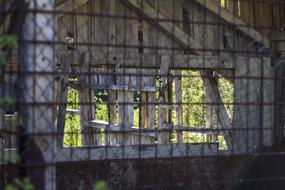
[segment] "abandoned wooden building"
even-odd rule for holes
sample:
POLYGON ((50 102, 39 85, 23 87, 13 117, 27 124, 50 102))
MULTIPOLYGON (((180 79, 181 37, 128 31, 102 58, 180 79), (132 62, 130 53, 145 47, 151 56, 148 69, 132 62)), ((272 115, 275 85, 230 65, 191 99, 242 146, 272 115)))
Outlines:
MULTIPOLYGON (((0 132, 0 158, 17 152, 21 146, 21 130, 30 135, 40 152, 43 163, 56 163, 127 159, 171 159, 222 156, 253 155, 261 153, 264 148, 279 146, 284 141, 284 90, 285 28, 285 3, 281 0, 272 1, 268 0, 255 1, 247 0, 36 0, 36 4, 28 3, 28 13, 23 28, 18 52, 9 57, 8 67, 3 67, 2 88, 1 95, 15 100, 17 106, 7 109, 1 103, 0 132), (182 80, 188 77, 199 77, 203 82, 204 102, 185 101, 182 80), (205 107, 205 126, 191 126, 185 125, 183 114, 187 104, 197 104, 205 107), (223 98, 219 86, 219 78, 224 78, 233 89, 232 102, 226 102, 223 98), (79 118, 78 123, 79 130, 66 131, 68 116, 75 116, 79 118), (199 134, 206 137, 206 141, 195 143, 185 140, 185 133, 199 134), (66 136, 69 132, 81 142, 74 145, 66 145, 66 136), (104 104, 106 120, 101 120, 98 115, 98 104, 104 104), (104 92, 104 101, 97 103, 98 92, 104 92), (184 71, 195 71, 196 76, 185 75, 184 71), (232 105, 232 114, 228 112, 226 105, 232 105), (79 97, 69 98, 72 90, 79 97), (70 109, 69 104, 74 104, 77 109, 70 109), (226 148, 220 149, 222 142, 226 148), (138 121, 134 122, 136 116, 138 121)), ((59 188, 58 173, 52 165, 45 168, 44 184, 46 189, 59 188)), ((227 170, 235 170, 235 178, 240 179, 240 174, 251 158, 234 164, 227 170)), ((234 184, 228 184, 224 189, 231 189, 234 184)), ((10 5, 3 4, 3 12, 10 5)))

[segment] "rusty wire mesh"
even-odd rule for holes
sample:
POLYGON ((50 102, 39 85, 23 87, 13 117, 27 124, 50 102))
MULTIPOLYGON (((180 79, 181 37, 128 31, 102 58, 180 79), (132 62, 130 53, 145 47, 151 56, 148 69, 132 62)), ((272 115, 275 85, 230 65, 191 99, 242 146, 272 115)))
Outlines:
POLYGON ((182 189, 283 189, 285 176, 284 163, 284 113, 285 3, 281 0, 34 0, 27 1, 15 0, 7 1, 0 1, 0 48, 0 98, 0 189, 16 188, 27 189, 31 186, 36 189, 182 189))

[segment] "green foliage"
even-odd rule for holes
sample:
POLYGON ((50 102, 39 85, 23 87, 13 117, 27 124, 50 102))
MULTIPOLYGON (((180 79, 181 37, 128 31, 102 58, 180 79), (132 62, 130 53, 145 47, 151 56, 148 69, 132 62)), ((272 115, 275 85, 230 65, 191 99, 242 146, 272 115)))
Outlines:
MULTIPOLYGON (((183 77, 182 82, 182 102, 187 103, 183 105, 183 125, 203 128, 206 126, 206 122, 205 117, 206 107, 203 103, 205 102, 205 87, 202 79, 198 71, 183 71, 182 75, 188 77, 183 77)), ((233 93, 234 89, 232 84, 227 80, 220 76, 219 77, 219 90, 230 118, 232 118, 233 114, 233 93)), ((183 132, 183 141, 187 143, 191 143, 206 142, 207 140, 207 135, 203 134, 187 132, 183 132)), ((227 149, 223 136, 219 136, 218 141, 221 149, 227 149)))
POLYGON ((17 38, 15 35, 2 35, 4 36, 0 36, 0 46, 1 48, 6 47, 4 48, 9 48, 13 49, 18 47, 17 38))
MULTIPOLYGON (((64 141, 64 145, 67 146, 79 146, 81 145, 80 126, 80 117, 77 115, 68 115, 67 113, 66 117, 64 141)), ((71 88, 68 88, 67 107, 67 109, 70 109, 79 110, 79 96, 78 91, 75 90, 71 88)))
POLYGON ((21 160, 20 156, 16 153, 13 152, 9 154, 3 154, 5 155, 1 157, 0 160, 0 166, 1 164, 14 163, 19 163, 21 160))
POLYGON ((108 185, 107 182, 106 182, 102 180, 101 180, 97 182, 96 183, 93 188, 93 190, 111 190, 108 185))
POLYGON ((108 94, 106 90, 101 90, 97 92, 96 91, 94 98, 94 100, 96 107, 95 111, 96 119, 104 121, 108 121, 108 107, 107 102, 108 98, 108 94))
POLYGON ((206 123, 204 115, 205 115, 205 108, 206 108, 203 102, 205 102, 205 98, 204 85, 202 80, 199 74, 199 72, 195 71, 183 71, 182 75, 188 76, 190 77, 184 77, 182 80, 182 102, 186 103, 188 103, 183 105, 183 124, 189 126, 201 127, 205 126, 206 123))
POLYGON ((233 105, 234 89, 233 84, 229 81, 224 78, 220 75, 219 78, 219 90, 222 98, 225 103, 225 107, 230 118, 232 119, 233 113, 233 105))
POLYGON ((6 54, 4 50, 5 49, 13 49, 18 47, 17 38, 15 35, 3 35, 1 36, 0 37, 0 65, 5 65, 7 60, 6 59, 6 54))
POLYGON ((34 186, 33 186, 28 178, 19 179, 17 178, 15 179, 14 180, 12 184, 9 184, 4 187, 4 190, 21 190, 19 189, 24 190, 34 190, 34 186))
POLYGON ((139 108, 135 108, 134 111, 134 126, 137 127, 139 126, 139 108))
POLYGON ((15 102, 12 98, 8 97, 4 98, 0 97, 0 105, 1 107, 6 105, 8 106, 12 106, 16 103, 15 102))

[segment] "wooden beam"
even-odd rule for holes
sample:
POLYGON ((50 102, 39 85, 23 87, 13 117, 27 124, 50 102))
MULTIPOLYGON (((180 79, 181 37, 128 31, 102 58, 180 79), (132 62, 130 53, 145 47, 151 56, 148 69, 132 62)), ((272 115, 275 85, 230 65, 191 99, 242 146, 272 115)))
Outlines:
POLYGON ((139 129, 133 126, 129 127, 131 126, 127 127, 127 128, 122 125, 113 125, 107 122, 98 120, 93 120, 88 126, 98 129, 102 129, 106 130, 111 133, 115 133, 122 132, 122 133, 124 132, 129 135, 129 134, 153 137, 156 137, 156 134, 147 130, 141 129, 139 129))
POLYGON ((187 50, 194 52, 197 51, 194 49, 198 49, 201 48, 200 44, 196 42, 193 38, 189 37, 182 29, 176 26, 174 22, 168 22, 164 21, 162 22, 158 22, 157 19, 162 20, 166 20, 166 18, 151 7, 146 3, 142 3, 146 1, 128 0, 120 0, 122 3, 132 9, 136 13, 139 15, 142 15, 145 20, 156 27, 173 40, 178 44, 187 50))
POLYGON ((152 92, 156 92, 157 89, 156 86, 144 86, 140 85, 142 86, 136 85, 137 86, 124 84, 120 85, 119 84, 117 85, 104 85, 100 86, 98 85, 94 86, 90 86, 90 88, 95 89, 106 89, 114 91, 133 91, 131 92, 137 91, 152 92))
POLYGON ((173 158, 193 156, 208 156, 219 155, 218 147, 218 143, 200 143, 196 144, 176 144, 156 145, 126 145, 123 147, 119 146, 107 147, 98 147, 94 148, 88 147, 74 147, 58 149, 56 155, 55 153, 57 162, 78 161, 105 160, 103 159, 138 159, 145 158, 143 159, 152 158, 173 158))
POLYGON ((262 44, 266 47, 268 47, 270 46, 270 42, 268 38, 267 37, 263 35, 252 27, 247 24, 239 18, 233 15, 233 14, 226 10, 222 7, 216 2, 212 0, 195 0, 195 1, 219 17, 223 20, 237 28, 239 31, 245 34, 251 38, 262 44))
MULTIPOLYGON (((91 161, 111 159, 138 159, 145 158, 143 159, 152 158, 172 158, 187 157, 212 156, 231 155, 231 152, 219 152, 218 147, 218 143, 193 143, 189 144, 184 144, 150 145, 126 145, 123 147, 118 146, 104 147, 71 147, 59 148, 56 150, 55 157, 56 163, 66 162, 73 161, 91 161)), ((10 158, 17 154, 17 149, 5 149, 2 151, 0 151, 0 158, 4 158, 5 155, 10 158)))
POLYGON ((170 132, 173 129, 178 132, 178 131, 183 132, 183 131, 187 132, 200 133, 205 134, 209 134, 213 135, 213 134, 217 135, 221 135, 224 133, 218 129, 201 128, 197 127, 180 125, 179 124, 177 125, 169 124, 165 124, 164 123, 163 128, 167 130, 167 128, 170 132))
POLYGON ((69 62, 65 62, 66 60, 63 54, 61 57, 61 61, 62 65, 61 70, 63 73, 60 77, 59 87, 58 92, 59 90, 59 95, 58 99, 59 103, 57 115, 57 131, 58 135, 57 142, 57 146, 58 146, 62 147, 64 142, 64 136, 66 116, 67 101, 69 81, 69 75, 67 74, 70 70, 70 64, 69 62))
MULTIPOLYGON (((182 125, 183 123, 183 115, 182 98, 182 77, 176 77, 174 78, 175 86, 175 98, 178 108, 177 106, 176 115, 176 121, 178 125, 182 125)), ((182 131, 178 132, 177 133, 177 141, 180 143, 184 142, 183 141, 183 136, 182 131)), ((178 76, 182 74, 181 70, 178 70, 173 73, 178 76)))
MULTIPOLYGON (((217 112, 218 118, 223 128, 228 130, 232 129, 232 123, 226 111, 226 109, 224 105, 218 89, 217 81, 216 80, 209 72, 205 71, 201 73, 203 74, 202 78, 206 86, 208 86, 209 93, 209 97, 211 100, 210 104, 211 103, 217 103, 217 112)), ((230 133, 230 131, 224 131, 224 137, 228 147, 230 148, 232 143, 230 133)))
MULTIPOLYGON (((88 0, 69 0, 61 4, 56 7, 56 11, 60 12, 62 11, 67 12, 71 12, 78 8, 84 4, 88 2, 88 0)), ((65 15, 61 13, 60 13, 58 14, 57 15, 57 19, 62 17, 63 16, 65 15)))
MULTIPOLYGON (((90 79, 91 75, 87 74, 82 74, 78 76, 79 86, 83 86, 79 91, 79 99, 80 113, 80 117, 81 133, 82 131, 81 137, 81 141, 83 146, 88 146, 96 144, 100 144, 100 138, 98 134, 98 139, 92 139, 97 136, 92 135, 93 130, 89 130, 91 129, 85 126, 88 122, 93 120, 95 114, 94 113, 94 99, 93 101, 94 96, 93 91, 89 88, 88 87, 91 83, 90 79)), ((79 71, 83 73, 87 73, 91 72, 89 62, 90 64, 90 60, 88 55, 83 55, 83 62, 79 71)))
POLYGON ((169 99, 168 85, 171 85, 169 80, 168 79, 167 75, 169 74, 169 67, 170 61, 169 56, 163 56, 162 59, 160 67, 160 74, 164 77, 161 77, 161 91, 159 92, 158 105, 158 129, 160 130, 158 133, 158 144, 166 144, 170 142, 170 131, 166 130, 162 130, 164 129, 163 127, 165 123, 169 123, 169 119, 170 111, 169 107, 162 106, 167 104, 170 102, 169 99))
MULTIPOLYGON (((124 53, 114 52, 101 53, 99 54, 95 52, 85 52, 85 53, 90 55, 91 59, 90 64, 95 67, 99 67, 107 65, 112 66, 123 68, 141 68, 158 69, 160 68, 161 58, 163 55, 159 56, 155 54, 124 53)), ((208 55, 188 55, 177 54, 173 55, 168 55, 171 60, 169 67, 171 69, 176 69, 180 70, 187 69, 218 69, 233 70, 235 67, 235 57, 222 56, 208 55)), ((65 56, 67 61, 71 63, 71 66, 76 67, 80 66, 80 61, 79 57, 83 52, 74 52, 73 54, 69 52, 62 52, 59 54, 66 54, 69 56, 65 56)))

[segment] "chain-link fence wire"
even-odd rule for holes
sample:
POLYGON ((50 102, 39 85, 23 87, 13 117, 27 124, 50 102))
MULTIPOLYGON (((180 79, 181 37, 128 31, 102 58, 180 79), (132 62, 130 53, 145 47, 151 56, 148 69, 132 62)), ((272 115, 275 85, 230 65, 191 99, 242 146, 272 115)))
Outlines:
POLYGON ((24 189, 219 189, 282 189, 285 175, 283 168, 284 140, 284 52, 285 2, 273 0, 103 0, 39 0, 23 1, 0 1, 1 9, 0 24, 1 32, 0 43, 1 47, 0 58, 1 73, 0 126, 1 189, 17 188, 24 189))

